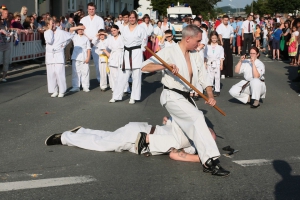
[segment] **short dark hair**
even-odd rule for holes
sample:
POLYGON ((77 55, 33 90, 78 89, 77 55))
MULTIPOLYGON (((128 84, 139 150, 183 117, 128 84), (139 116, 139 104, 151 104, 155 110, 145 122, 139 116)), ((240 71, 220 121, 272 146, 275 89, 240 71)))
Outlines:
POLYGON ((249 54, 252 49, 255 50, 257 54, 259 54, 257 57, 258 59, 260 56, 260 55, 259 51, 260 52, 258 48, 254 46, 253 45, 250 49, 249 54))
POLYGON ((87 8, 88 7, 90 6, 95 8, 96 10, 96 6, 95 3, 91 2, 87 4, 87 8))
POLYGON ((222 19, 223 18, 224 19, 225 18, 229 18, 229 16, 227 15, 223 15, 222 19))
POLYGON ((163 33, 168 34, 169 34, 173 35, 172 30, 167 30, 163 33))
POLYGON ((99 33, 103 32, 101 33, 106 33, 105 29, 101 29, 97 32, 99 33))
POLYGON ((130 14, 130 12, 129 11, 126 11, 122 12, 122 17, 127 15, 128 17, 130 14))
POLYGON ((197 21, 201 24, 202 21, 201 18, 197 17, 193 19, 193 22, 197 21))

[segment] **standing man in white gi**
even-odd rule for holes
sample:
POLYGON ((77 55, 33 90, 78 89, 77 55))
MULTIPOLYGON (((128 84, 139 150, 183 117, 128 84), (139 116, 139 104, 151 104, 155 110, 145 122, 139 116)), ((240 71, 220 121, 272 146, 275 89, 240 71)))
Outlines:
MULTIPOLYGON (((190 97, 190 90, 192 89, 182 82, 175 74, 179 72, 185 79, 190 81, 194 86, 197 83, 201 84, 206 90, 208 95, 208 100, 206 103, 213 107, 216 103, 212 91, 211 82, 207 76, 207 72, 203 70, 203 62, 200 62, 200 58, 199 53, 195 50, 202 38, 202 33, 201 29, 194 25, 187 25, 182 32, 182 39, 180 43, 174 46, 165 48, 158 52, 158 55, 173 68, 172 72, 165 69, 163 65, 153 57, 143 63, 142 71, 151 72, 163 70, 162 81, 164 85, 160 100, 162 105, 166 108, 172 118, 180 127, 189 139, 193 141, 203 166, 203 171, 218 176, 228 176, 230 172, 222 168, 218 162, 218 157, 220 157, 220 153, 216 144, 212 137, 202 112, 196 107, 194 102, 190 97)), ((147 136, 141 135, 141 140, 147 136)))
POLYGON ((224 15, 223 18, 222 23, 218 26, 216 30, 219 35, 220 40, 222 47, 223 45, 225 55, 225 59, 223 63, 223 69, 221 72, 221 74, 226 76, 227 77, 233 77, 233 65, 232 48, 232 44, 233 36, 234 32, 233 27, 228 24, 229 18, 227 15, 224 15))
MULTIPOLYGON (((91 43, 92 40, 97 34, 100 29, 104 29, 104 23, 103 19, 95 14, 96 12, 96 5, 92 2, 91 2, 87 4, 88 10, 88 16, 85 17, 80 20, 80 24, 81 22, 86 28, 84 31, 84 33, 89 39, 91 43)), ((92 48, 92 56, 94 61, 96 72, 96 74, 98 82, 100 82, 99 60, 99 56, 96 52, 96 49, 94 45, 92 48)))

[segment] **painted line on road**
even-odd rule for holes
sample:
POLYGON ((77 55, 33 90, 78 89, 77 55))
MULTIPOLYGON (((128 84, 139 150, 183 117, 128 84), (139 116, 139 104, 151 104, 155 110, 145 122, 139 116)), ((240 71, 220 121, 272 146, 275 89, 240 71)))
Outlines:
MULTIPOLYGON (((270 165, 272 164, 274 160, 264 159, 254 159, 252 160, 238 160, 232 161, 235 163, 240 165, 244 167, 255 166, 270 165)), ((291 157, 287 159, 285 159, 283 160, 290 161, 300 160, 300 157, 291 157)))
POLYGON ((10 182, 4 183, 0 183, 0 192, 1 192, 26 189, 41 188, 57 186, 69 185, 74 184, 79 184, 91 182, 96 181, 96 179, 91 176, 74 176, 76 177, 71 177, 53 178, 36 180, 24 181, 10 182))

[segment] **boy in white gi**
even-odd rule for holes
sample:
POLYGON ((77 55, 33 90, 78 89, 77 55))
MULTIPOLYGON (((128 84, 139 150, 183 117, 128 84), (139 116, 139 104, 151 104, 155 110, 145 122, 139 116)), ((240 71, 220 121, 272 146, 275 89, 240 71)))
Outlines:
POLYGON ((214 83, 214 95, 215 97, 220 95, 220 70, 222 70, 223 69, 224 51, 223 47, 219 45, 218 37, 218 33, 216 31, 212 31, 210 35, 210 38, 207 46, 206 47, 204 51, 204 62, 207 69, 209 73, 212 84, 214 83))
MULTIPOLYGON (((65 70, 65 66, 64 49, 69 42, 70 42, 74 35, 68 32, 61 30, 57 29, 53 32, 54 24, 52 18, 49 18, 46 23, 48 30, 44 32, 44 35, 46 43, 46 60, 47 74, 47 78, 48 92, 53 93, 50 97, 64 97, 64 93, 66 92, 67 87, 66 83, 65 70)), ((83 29, 86 27, 80 26, 79 29, 83 29)))
POLYGON ((162 40, 159 41, 159 45, 161 49, 166 48, 164 47, 169 47, 175 45, 176 43, 177 42, 173 41, 173 37, 174 37, 172 34, 172 30, 166 30, 164 35, 162 39, 162 40))
MULTIPOLYGON (((73 88, 69 91, 73 92, 77 92, 80 91, 80 85, 81 83, 84 92, 89 92, 89 85, 90 87, 89 78, 89 62, 91 54, 91 47, 89 39, 84 35, 84 30, 78 28, 77 30, 77 34, 73 37, 73 41, 74 47, 72 57, 71 56, 72 62, 72 86, 73 88)), ((75 29, 71 28, 71 34, 75 29)), ((79 23, 78 26, 83 26, 83 24, 79 23)), ((76 28, 78 27, 73 27, 76 28)))
POLYGON ((108 86, 107 83, 107 75, 108 61, 109 53, 107 50, 108 43, 106 38, 108 34, 106 33, 104 29, 100 29, 97 34, 96 37, 93 38, 92 42, 94 45, 99 58, 99 62, 100 82, 100 87, 101 91, 106 91, 108 86))
POLYGON ((251 58, 246 60, 244 55, 242 56, 238 63, 235 67, 235 73, 244 74, 245 79, 234 85, 232 87, 229 92, 232 96, 240 101, 245 104, 250 103, 251 108, 256 108, 260 106, 259 102, 260 98, 265 98, 266 92, 265 78, 264 77, 265 71, 265 67, 263 63, 258 59, 260 55, 259 54, 259 49, 256 47, 250 47, 250 56, 251 58))
MULTIPOLYGON (((202 112, 198 109, 190 98, 190 87, 188 86, 176 76, 174 74, 179 72, 185 79, 190 81, 195 86, 198 82, 206 90, 208 97, 206 104, 213 106, 216 104, 213 94, 211 84, 206 71, 204 65, 201 61, 199 53, 195 50, 202 38, 202 31, 196 25, 188 25, 183 29, 181 42, 171 47, 165 48, 157 53, 161 58, 173 68, 172 71, 167 70, 158 60, 152 57, 143 63, 142 72, 150 72, 163 70, 162 81, 164 85, 160 100, 163 107, 165 107, 173 119, 180 127, 188 138, 193 141, 198 153, 198 155, 202 162, 203 171, 218 176, 227 176, 231 173, 221 167, 218 161, 218 157, 220 157, 220 153, 216 144, 212 137, 202 112)), ((144 134, 141 138, 145 138, 144 134)))

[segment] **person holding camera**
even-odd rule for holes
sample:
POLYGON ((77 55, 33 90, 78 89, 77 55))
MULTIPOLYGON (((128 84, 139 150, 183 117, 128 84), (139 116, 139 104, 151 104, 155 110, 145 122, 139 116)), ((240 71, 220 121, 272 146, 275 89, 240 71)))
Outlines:
POLYGON ((240 60, 235 67, 235 73, 244 74, 245 79, 234 85, 232 87, 229 92, 233 97, 245 104, 250 102, 251 108, 256 108, 260 106, 259 102, 261 98, 265 98, 266 92, 265 77, 264 79, 265 69, 265 65, 258 59, 260 55, 257 47, 254 46, 250 48, 250 59, 246 59, 246 55, 241 56, 240 60))

